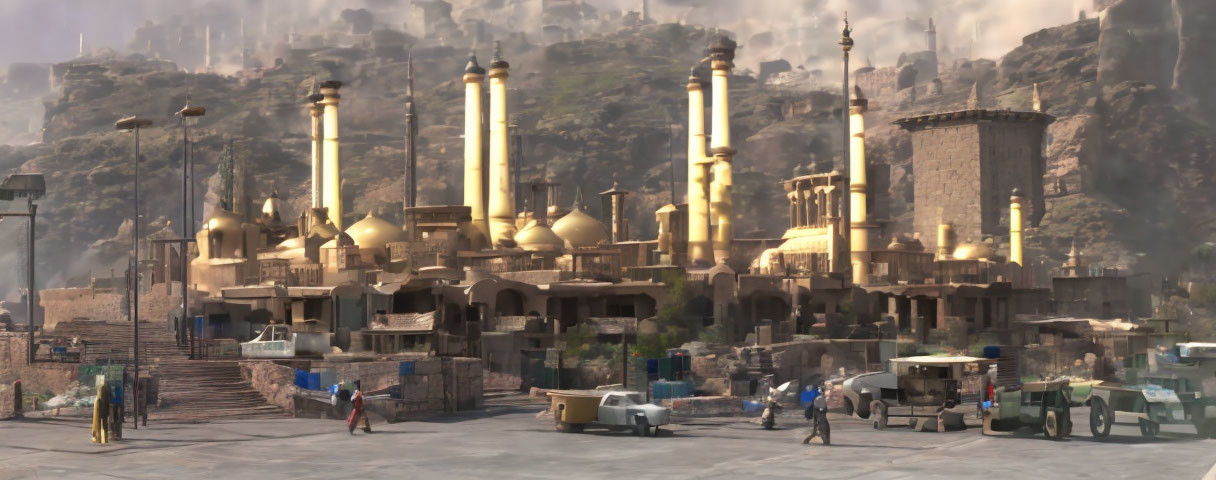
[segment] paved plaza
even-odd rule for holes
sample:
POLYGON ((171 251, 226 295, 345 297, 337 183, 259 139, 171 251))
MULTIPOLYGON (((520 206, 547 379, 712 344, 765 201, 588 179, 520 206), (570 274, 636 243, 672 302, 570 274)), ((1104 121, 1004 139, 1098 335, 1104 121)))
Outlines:
MULTIPOLYGON (((640 438, 624 433, 590 430, 582 434, 555 433, 550 417, 537 417, 544 405, 519 399, 512 402, 492 402, 485 410, 398 424, 375 423, 375 433, 348 435, 342 422, 333 420, 283 419, 154 426, 125 430, 126 440, 105 447, 89 443, 88 424, 82 419, 0 421, 0 479, 35 478, 454 478, 838 478, 842 479, 953 478, 1138 478, 1201 479, 1216 472, 1216 440, 1198 440, 1190 427, 1166 427, 1158 441, 1142 441, 1135 426, 1117 426, 1111 442, 1093 441, 1086 426, 1078 423, 1073 439, 1056 442, 1033 436, 985 437, 975 428, 960 432, 924 433, 897 428, 879 432, 863 421, 832 414, 833 446, 799 444, 808 427, 799 414, 780 417, 777 431, 765 431, 750 419, 691 419, 672 427, 659 437, 640 438)), ((1074 409, 1074 418, 1088 419, 1088 409, 1074 409)))

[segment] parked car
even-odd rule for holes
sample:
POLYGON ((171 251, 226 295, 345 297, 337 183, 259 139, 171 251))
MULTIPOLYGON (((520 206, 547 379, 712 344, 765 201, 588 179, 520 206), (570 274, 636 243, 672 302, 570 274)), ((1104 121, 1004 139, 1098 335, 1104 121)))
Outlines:
POLYGON ((573 392, 549 392, 556 430, 565 433, 581 433, 587 425, 604 426, 612 430, 632 430, 637 436, 649 436, 653 427, 653 434, 658 435, 659 427, 670 423, 671 409, 644 402, 640 393, 635 392, 613 391, 600 396, 573 392))
POLYGON ((1071 391, 1068 378, 1053 381, 1031 382, 1023 384, 1019 390, 1007 390, 1003 387, 996 388, 992 399, 983 407, 983 434, 1013 431, 1023 427, 1029 427, 1044 434, 1045 438, 1054 440, 1065 438, 1071 434, 1072 425, 1070 413, 1070 401, 1071 391))
POLYGON ((893 406, 894 399, 881 396, 883 391, 893 392, 896 388, 897 375, 893 372, 870 372, 857 375, 844 380, 841 391, 843 395, 843 409, 845 415, 856 415, 862 419, 869 419, 871 412, 871 403, 877 400, 885 402, 889 406, 893 406))

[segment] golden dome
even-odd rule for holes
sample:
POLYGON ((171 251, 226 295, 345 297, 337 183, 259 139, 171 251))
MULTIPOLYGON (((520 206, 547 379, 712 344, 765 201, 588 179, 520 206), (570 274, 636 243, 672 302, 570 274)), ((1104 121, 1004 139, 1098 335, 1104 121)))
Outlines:
POLYGON ((994 260, 997 256, 995 251, 989 244, 981 242, 980 243, 968 242, 959 245, 953 252, 953 258, 957 260, 973 260, 977 259, 994 260))
POLYGON ((584 212, 577 205, 572 211, 559 219, 552 225, 552 231, 565 242, 567 248, 583 248, 594 247, 610 241, 610 234, 606 227, 600 222, 584 212))
POLYGON ((285 240, 278 245, 278 249, 283 249, 304 248, 305 246, 304 237, 295 236, 297 237, 292 237, 285 240))
POLYGON ((389 243, 406 240, 405 232, 399 227, 376 216, 370 211, 365 218, 351 225, 346 231, 360 249, 383 248, 389 243))
POLYGON ((281 212, 282 202, 279 198, 277 192, 273 192, 265 202, 262 208, 262 216, 274 222, 281 222, 281 212))
POLYGON ((565 241, 546 225, 538 223, 534 220, 530 220, 526 226, 515 235, 514 239, 517 245, 527 251, 561 251, 565 245, 565 241))
POLYGON ((199 239, 206 243, 207 258, 239 258, 237 251, 241 249, 244 242, 243 218, 235 213, 221 209, 216 209, 203 223, 205 228, 200 231, 199 239))

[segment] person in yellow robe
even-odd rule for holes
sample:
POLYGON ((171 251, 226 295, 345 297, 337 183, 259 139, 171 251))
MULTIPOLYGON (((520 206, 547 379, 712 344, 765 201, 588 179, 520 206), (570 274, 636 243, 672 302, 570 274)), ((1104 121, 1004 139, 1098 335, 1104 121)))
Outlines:
POLYGON ((100 382, 98 388, 93 410, 92 439, 92 443, 106 444, 110 439, 110 415, 111 393, 108 385, 104 382, 100 382))

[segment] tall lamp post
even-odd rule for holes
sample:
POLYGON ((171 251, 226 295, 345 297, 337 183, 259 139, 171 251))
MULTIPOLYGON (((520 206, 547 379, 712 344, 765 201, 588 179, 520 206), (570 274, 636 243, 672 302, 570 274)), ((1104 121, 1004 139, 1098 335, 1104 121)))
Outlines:
POLYGON ((181 282, 181 312, 175 333, 179 347, 184 343, 182 333, 189 323, 188 305, 188 246, 191 239, 192 221, 189 216, 191 203, 188 198, 190 190, 190 170, 191 162, 189 154, 191 145, 188 132, 189 126, 196 124, 201 117, 205 115, 207 108, 199 106, 191 106, 187 95, 186 103, 184 107, 175 114, 180 117, 183 139, 182 196, 182 235, 179 252, 181 282))
POLYGON ((139 214, 139 131, 152 125, 152 120, 133 116, 119 119, 114 125, 117 130, 134 132, 134 186, 133 209, 132 242, 131 281, 132 301, 130 318, 133 326, 134 378, 132 393, 136 408, 133 428, 138 429, 139 403, 139 327, 138 323, 139 317, 139 225, 140 221, 139 214))
POLYGON ((45 183, 42 174, 14 174, 6 178, 0 186, 0 200, 13 200, 17 197, 27 197, 28 213, 12 212, 0 212, 0 222, 6 216, 25 216, 29 218, 28 241, 27 289, 26 297, 28 330, 27 362, 32 365, 35 360, 34 324, 36 299, 37 290, 35 286, 35 219, 37 205, 32 202, 45 194, 45 183))

